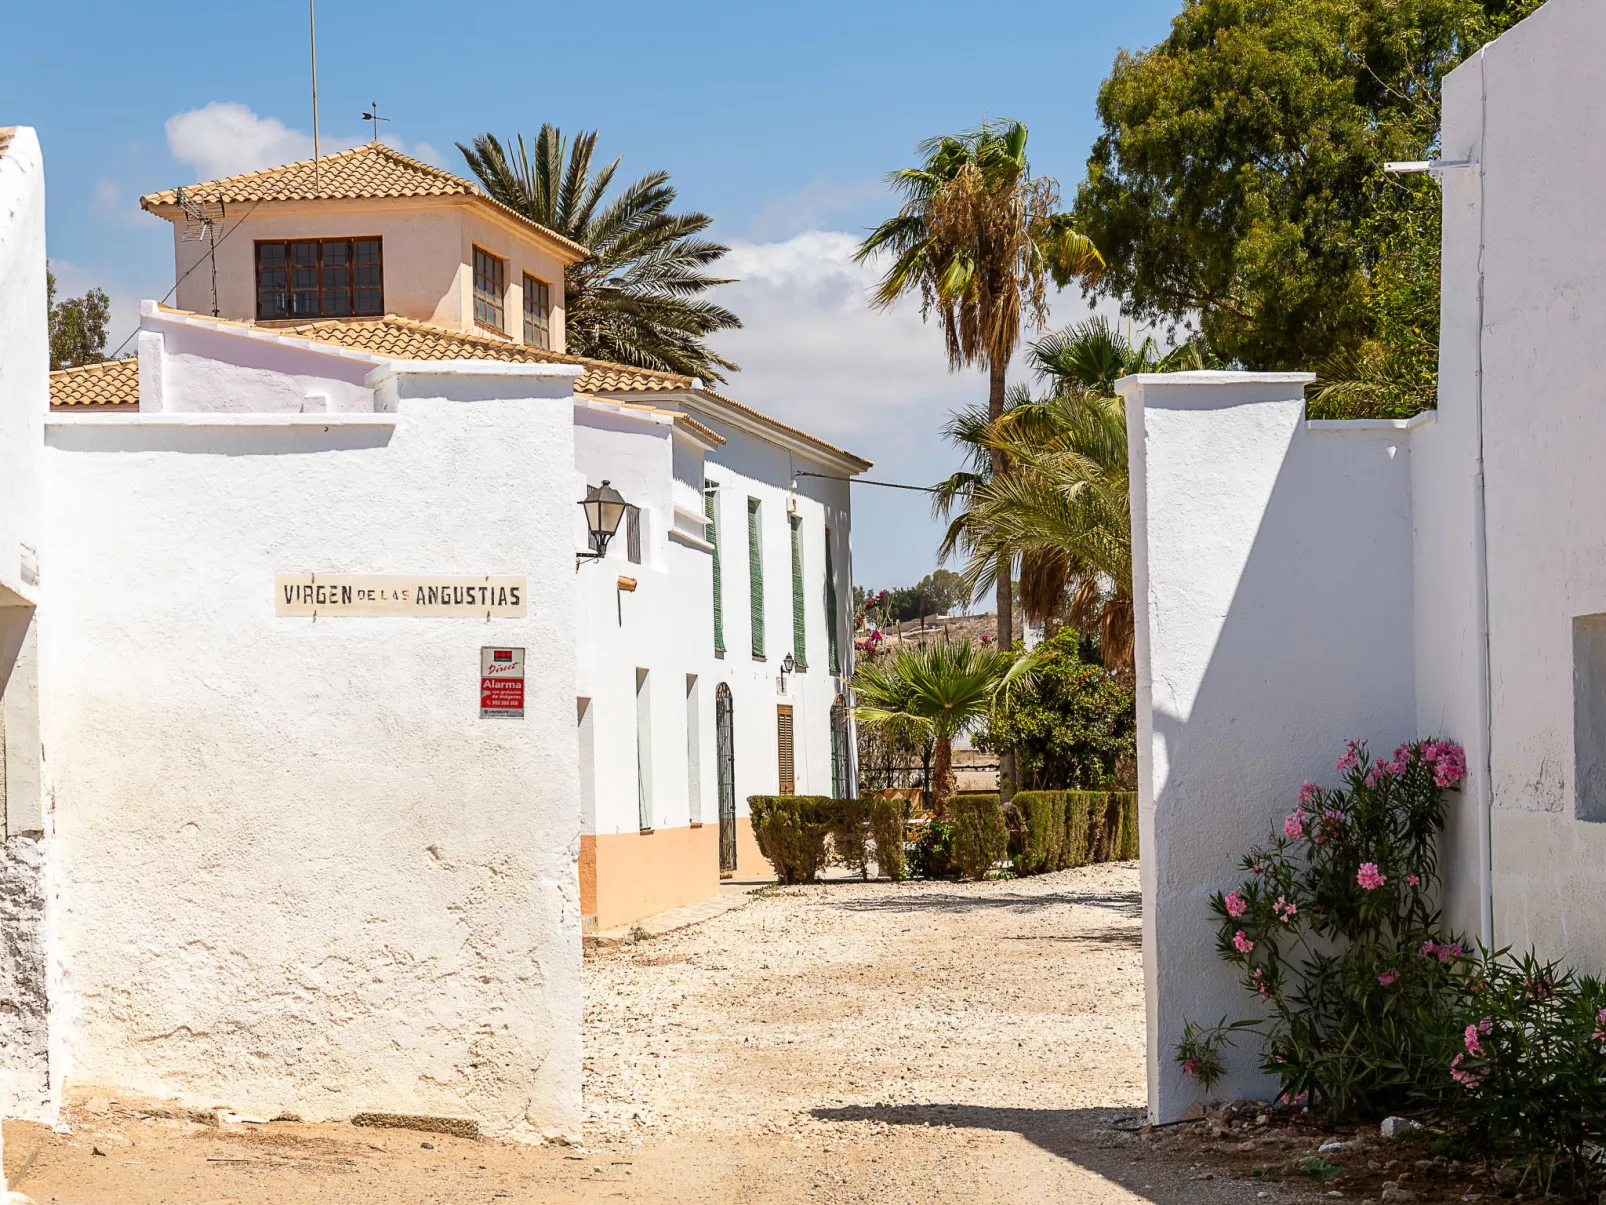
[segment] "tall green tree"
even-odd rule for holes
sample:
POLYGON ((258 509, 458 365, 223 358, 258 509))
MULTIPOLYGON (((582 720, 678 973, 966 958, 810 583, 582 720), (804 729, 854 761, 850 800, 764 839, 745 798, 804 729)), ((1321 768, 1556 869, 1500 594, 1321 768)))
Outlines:
MULTIPOLYGON (((1386 311, 1391 300, 1415 308, 1416 318, 1391 330, 1430 348, 1436 343, 1437 230, 1419 221, 1422 186, 1384 175, 1386 160, 1428 158, 1438 147, 1442 76, 1482 44, 1537 7, 1540 0, 1187 0, 1163 43, 1140 53, 1121 52, 1097 99, 1103 130, 1092 151, 1073 212, 1109 262, 1097 287, 1138 319, 1196 324, 1219 355, 1253 369, 1307 369, 1336 355, 1377 359, 1386 349, 1368 346, 1391 333, 1386 311), (1424 307, 1387 286, 1387 262, 1401 255, 1432 260, 1433 305, 1424 307)), ((1420 345, 1405 358, 1424 359, 1420 345)))
POLYGON ((701 237, 713 219, 704 213, 671 213, 677 195, 665 171, 653 171, 609 196, 621 159, 593 168, 597 132, 582 131, 571 143, 552 124, 544 124, 529 147, 521 134, 507 147, 489 132, 457 147, 489 195, 524 216, 587 247, 591 256, 567 268, 564 281, 566 348, 572 354, 718 382, 739 366, 713 352, 705 340, 715 332, 742 326, 738 316, 707 299, 708 290, 731 281, 707 274, 729 247, 701 237))
POLYGON ((47 265, 47 303, 51 371, 100 362, 105 360, 106 330, 110 314, 108 296, 100 288, 91 288, 83 296, 56 301, 57 281, 47 265))
MULTIPOLYGON (((904 201, 897 215, 878 225, 863 242, 856 257, 861 261, 885 257, 889 260, 872 300, 886 308, 906 296, 919 296, 925 314, 936 311, 942 323, 951 370, 980 365, 988 371, 988 419, 995 419, 1004 411, 1006 368, 1020 340, 1023 322, 1040 327, 1047 321, 1047 287, 1095 279, 1103 263, 1094 244, 1078 231, 1070 215, 1060 211, 1059 185, 1052 177, 1032 175, 1026 153, 1027 128, 1017 121, 986 122, 961 134, 936 137, 918 144, 919 165, 890 173, 888 181, 904 201)), ((1011 575, 1007 568, 996 574, 998 640, 1003 649, 1013 643, 1011 575)), ((999 453, 990 452, 994 477, 1005 471, 999 453)))

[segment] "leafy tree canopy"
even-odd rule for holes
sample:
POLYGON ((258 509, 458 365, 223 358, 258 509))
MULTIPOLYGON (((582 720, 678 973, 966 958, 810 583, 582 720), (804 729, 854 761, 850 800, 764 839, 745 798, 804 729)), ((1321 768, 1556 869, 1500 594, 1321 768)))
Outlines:
POLYGON ((977 748, 994 752, 1015 751, 1022 789, 1067 789, 1104 787, 1135 758, 1135 699, 1132 687, 1122 685, 1098 663, 1095 646, 1070 627, 1064 627, 1038 650, 1039 668, 1010 692, 998 695, 984 729, 973 739, 977 748))
POLYGON ((971 595, 960 574, 944 569, 937 569, 915 585, 889 590, 877 591, 855 586, 855 607, 888 622, 900 622, 925 616, 940 616, 971 602, 971 595))
POLYGON ((49 327, 50 367, 52 371, 105 360, 106 330, 109 319, 109 300, 105 292, 98 288, 92 288, 81 297, 55 301, 56 281, 47 265, 47 304, 49 327))
POLYGON ((1121 52, 1097 99, 1104 132, 1093 148, 1075 206, 1076 220, 1104 255, 1107 270, 1096 285, 1138 319, 1197 324, 1214 352, 1252 369, 1307 369, 1336 355, 1378 359, 1380 335, 1430 348, 1437 340, 1437 219, 1424 220, 1424 188, 1436 212, 1432 183, 1384 176, 1385 161, 1423 158, 1437 151, 1442 77, 1478 47, 1538 7, 1539 0, 1188 0, 1162 44, 1140 53, 1121 52), (1415 272, 1430 253, 1433 304, 1380 266, 1389 255, 1403 256, 1415 272))

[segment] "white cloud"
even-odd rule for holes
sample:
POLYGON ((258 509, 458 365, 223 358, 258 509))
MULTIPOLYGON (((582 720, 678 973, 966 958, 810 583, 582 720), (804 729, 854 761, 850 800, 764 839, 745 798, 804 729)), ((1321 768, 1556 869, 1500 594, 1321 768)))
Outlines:
MULTIPOLYGON (((719 301, 743 318, 744 328, 717 337, 716 349, 743 366, 721 389, 769 414, 876 462, 868 478, 927 486, 958 468, 958 458, 939 433, 948 411, 986 400, 986 379, 979 370, 948 371, 940 325, 921 319, 918 303, 907 299, 886 310, 873 310, 868 301, 878 268, 852 262, 858 235, 816 231, 773 242, 736 241, 718 269, 740 282, 721 288, 719 301)), ((913 583, 935 566, 941 527, 928 515, 928 499, 921 493, 855 486, 855 581, 882 586, 913 583)), ((1074 288, 1054 297, 1050 325, 1059 326, 1087 316, 1089 308, 1074 288)))
MULTIPOLYGON (((243 103, 214 101, 200 108, 175 114, 167 119, 165 127, 168 150, 178 161, 191 165, 198 179, 214 179, 309 158, 314 154, 312 134, 287 126, 277 118, 260 116, 243 103)), ((442 166, 440 154, 431 144, 420 142, 411 149, 394 134, 382 138, 385 144, 437 166, 442 166)), ((371 135, 339 135, 321 135, 318 149, 323 155, 349 149, 371 140, 371 135)))
POLYGON ((771 241, 789 238, 800 233, 825 229, 832 224, 843 224, 843 217, 851 215, 873 202, 884 209, 888 199, 887 185, 879 179, 860 180, 847 183, 833 183, 821 177, 816 179, 801 189, 769 198, 748 223, 747 238, 757 241, 771 241))

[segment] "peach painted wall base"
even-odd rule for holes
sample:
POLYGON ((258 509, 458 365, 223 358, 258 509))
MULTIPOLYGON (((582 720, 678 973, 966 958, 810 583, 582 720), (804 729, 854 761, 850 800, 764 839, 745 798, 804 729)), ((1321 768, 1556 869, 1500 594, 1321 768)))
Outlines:
MULTIPOLYGON (((582 914, 586 928, 604 929, 617 927, 715 895, 719 892, 718 825, 708 824, 698 828, 681 827, 644 833, 582 834, 579 862, 582 914)), ((763 863, 754 845, 753 856, 763 863)))

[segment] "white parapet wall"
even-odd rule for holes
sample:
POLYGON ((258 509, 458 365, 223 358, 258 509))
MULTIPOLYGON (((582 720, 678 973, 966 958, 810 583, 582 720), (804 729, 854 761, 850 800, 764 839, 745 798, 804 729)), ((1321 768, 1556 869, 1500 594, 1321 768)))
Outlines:
POLYGON ((47 559, 41 642, 47 780, 54 800, 52 1061, 67 1092, 98 1086, 258 1115, 336 1118, 372 1111, 470 1118, 492 1135, 576 1134, 580 1124, 578 786, 575 728, 572 369, 564 365, 383 364, 366 379, 374 400, 369 413, 254 414, 235 397, 221 414, 159 404, 136 416, 53 417, 46 430, 47 559), (518 577, 525 586, 521 616, 280 615, 279 574, 518 577), (526 650, 525 715, 481 718, 481 655, 487 645, 526 650))
MULTIPOLYGON (((1150 1117, 1156 1122, 1175 1120, 1202 1092, 1172 1058, 1186 1020, 1208 1025, 1253 1014, 1252 997, 1218 955, 1209 896, 1241 881, 1240 858, 1291 810, 1304 779, 1331 786, 1345 738, 1367 739, 1386 752, 1414 735, 1410 427, 1403 423, 1306 423, 1302 393, 1309 374, 1194 372, 1132 376, 1116 384, 1126 404, 1130 451, 1138 696, 1138 749, 1150 1117)), ((1269 1097, 1276 1083, 1258 1072, 1258 1051, 1249 1038, 1227 1052, 1228 1079, 1216 1089, 1222 1095, 1269 1097)))

